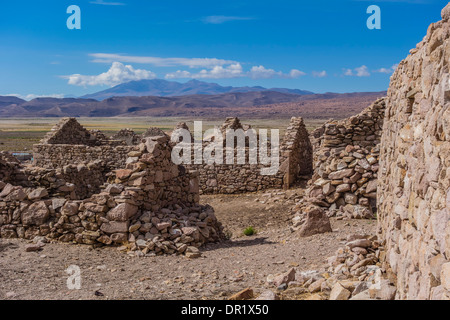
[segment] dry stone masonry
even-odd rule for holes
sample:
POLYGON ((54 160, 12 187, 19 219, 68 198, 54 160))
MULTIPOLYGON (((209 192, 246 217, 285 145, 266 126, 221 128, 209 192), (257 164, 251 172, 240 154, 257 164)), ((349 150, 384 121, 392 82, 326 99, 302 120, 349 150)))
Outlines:
POLYGON ((450 3, 442 11, 442 21, 431 24, 425 37, 399 65, 392 78, 386 102, 386 111, 381 145, 378 193, 378 214, 380 230, 387 249, 385 264, 396 275, 397 299, 450 299, 450 107, 450 3))
MULTIPOLYGON (((217 193, 228 194, 248 192, 252 192, 267 189, 276 189, 289 188, 300 176, 311 174, 312 170, 312 148, 307 131, 302 118, 297 118, 293 117, 290 121, 290 123, 280 144, 279 157, 279 162, 280 166, 278 172, 274 175, 261 175, 260 170, 269 166, 260 163, 256 164, 249 164, 247 160, 245 164, 226 164, 225 158, 226 154, 226 130, 231 129, 235 130, 242 129, 245 131, 252 128, 248 125, 242 125, 238 118, 228 118, 220 128, 224 139, 224 157, 223 164, 196 164, 186 165, 186 168, 191 171, 196 171, 199 173, 201 194, 212 194, 217 193)), ((186 124, 180 123, 174 131, 181 128, 187 129, 186 124)), ((247 146, 246 151, 246 159, 248 159, 249 150, 247 146)), ((203 147, 207 146, 209 142, 204 142, 203 147)), ((267 149, 270 151, 270 142, 267 149)))
POLYGON ((377 182, 379 166, 379 145, 381 137, 384 116, 385 104, 384 98, 377 101, 357 115, 340 121, 329 121, 311 133, 311 140, 314 147, 314 172, 304 200, 293 209, 297 212, 293 220, 293 230, 297 230, 303 225, 311 204, 326 209, 329 217, 335 216, 339 218, 372 219, 376 210, 377 182))
POLYGON ((217 220, 211 207, 199 205, 198 177, 181 166, 174 165, 171 161, 172 146, 168 136, 152 136, 142 140, 139 145, 125 146, 123 141, 110 140, 98 132, 95 136, 103 139, 96 139, 73 119, 63 119, 36 149, 40 151, 46 149, 46 157, 39 157, 34 161, 43 167, 24 166, 7 153, 0 153, 0 235, 4 238, 21 238, 32 239, 38 236, 65 242, 95 245, 123 245, 123 250, 135 251, 139 255, 172 254, 185 254, 191 258, 199 255, 197 248, 205 243, 223 240, 222 226, 217 220), (120 161, 109 160, 107 152, 115 153, 120 161), (66 136, 74 145, 60 144, 66 136), (71 149, 76 149, 64 154, 59 152, 71 149), (54 162, 57 155, 61 157, 54 162))

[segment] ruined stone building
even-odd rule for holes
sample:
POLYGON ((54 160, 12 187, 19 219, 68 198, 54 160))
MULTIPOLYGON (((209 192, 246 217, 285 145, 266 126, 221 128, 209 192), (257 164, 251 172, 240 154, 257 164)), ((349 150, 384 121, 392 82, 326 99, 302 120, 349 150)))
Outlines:
MULTIPOLYGON (((293 117, 290 121, 289 125, 286 129, 284 136, 280 141, 279 152, 279 170, 274 174, 265 175, 261 173, 261 169, 270 167, 270 165, 262 164, 260 160, 257 164, 250 164, 248 160, 249 156, 249 149, 247 140, 246 155, 246 164, 226 164, 226 133, 228 129, 237 130, 241 129, 245 132, 252 128, 248 125, 242 125, 238 118, 228 118, 220 128, 223 138, 224 149, 223 154, 223 164, 195 164, 193 160, 191 165, 185 165, 188 170, 199 172, 201 193, 206 194, 218 193, 227 194, 247 192, 252 192, 272 188, 288 188, 298 180, 300 176, 309 175, 312 171, 312 148, 307 131, 302 118, 297 118, 293 117)), ((202 146, 203 148, 207 146, 209 142, 204 142, 202 146)), ((270 142, 268 142, 268 153, 270 153, 270 142)), ((255 138, 259 141, 259 135, 255 138)), ((232 151, 236 154, 236 149, 232 151)))
POLYGON ((143 254, 158 254, 191 253, 192 249, 208 242, 220 241, 223 237, 221 224, 217 220, 211 207, 199 205, 198 176, 171 162, 171 146, 168 135, 146 137, 139 145, 128 146, 123 140, 110 140, 101 135, 94 135, 82 127, 73 119, 64 119, 34 148, 35 157, 33 166, 24 166, 7 153, 0 153, 0 235, 4 238, 22 238, 31 239, 38 235, 61 241, 95 245, 128 243, 131 250, 138 250, 143 254))
MULTIPOLYGON (((0 154, 0 236, 6 238, 22 238, 31 239, 36 236, 44 236, 64 242, 74 242, 88 244, 131 244, 131 249, 139 249, 143 254, 184 253, 188 247, 198 247, 205 243, 223 239, 222 226, 217 220, 211 207, 198 205, 200 190, 209 191, 204 186, 210 187, 209 179, 214 176, 222 187, 210 191, 214 192, 240 192, 272 187, 282 187, 287 178, 292 183, 299 175, 310 172, 312 155, 308 136, 301 118, 293 118, 281 148, 282 172, 262 182, 254 167, 225 166, 203 171, 202 166, 189 168, 171 162, 172 143, 170 137, 157 128, 151 128, 142 135, 137 135, 128 128, 109 138, 99 131, 88 131, 73 118, 64 118, 37 144, 33 146, 34 156, 33 165, 24 165, 11 155, 4 152, 0 154), (223 172, 225 176, 239 175, 241 180, 230 182, 219 178, 223 172)), ((235 120, 241 129, 239 120, 235 120)))

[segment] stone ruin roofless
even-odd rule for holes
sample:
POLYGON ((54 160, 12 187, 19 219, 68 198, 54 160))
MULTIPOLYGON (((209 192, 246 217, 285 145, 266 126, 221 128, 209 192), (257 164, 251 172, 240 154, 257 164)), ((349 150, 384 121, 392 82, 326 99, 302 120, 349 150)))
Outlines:
MULTIPOLYGON (((171 162, 172 143, 169 136, 154 127, 139 137, 130 130, 122 130, 112 140, 99 131, 88 131, 73 118, 64 118, 33 148, 34 158, 32 165, 24 165, 8 153, 0 152, 0 237, 5 238, 19 238, 32 239, 38 235, 64 242, 97 245, 126 244, 128 249, 135 250, 140 254, 194 254, 195 248, 209 242, 217 242, 224 238, 222 226, 216 218, 212 207, 199 205, 200 186, 203 179, 196 168, 187 169, 171 162)), ((294 181, 299 174, 310 172, 311 162, 303 163, 299 148, 306 146, 303 154, 312 159, 311 147, 302 118, 292 118, 280 151, 286 169, 282 174, 274 177, 281 188, 284 178, 294 181)), ((232 192, 247 191, 243 187, 258 175, 248 175, 245 179, 238 181, 232 192)), ((227 170, 223 167, 218 167, 216 176, 220 177, 219 170, 227 170)), ((263 189, 276 184, 262 184, 263 189)), ((228 170, 237 170, 233 165, 228 170)), ((216 189, 211 192, 218 192, 222 190, 216 189)))
MULTIPOLYGON (((185 165, 186 170, 193 172, 198 171, 200 194, 211 194, 220 193, 225 194, 249 192, 272 188, 288 188, 302 176, 312 174, 312 147, 302 118, 293 117, 290 122, 280 143, 280 168, 276 175, 260 175, 260 169, 268 166, 260 164, 254 165, 247 162, 243 165, 193 164, 185 165)), ((104 170, 103 174, 108 175, 111 170, 125 167, 128 153, 134 150, 141 140, 149 136, 164 136, 164 132, 157 128, 150 128, 142 135, 138 135, 129 129, 123 129, 109 139, 105 138, 98 131, 94 134, 84 128, 74 119, 67 118, 62 120, 39 144, 34 146, 34 165, 39 167, 52 168, 61 168, 67 165, 93 162, 102 163, 104 170)), ((247 130, 252 128, 248 125, 242 125, 238 118, 227 118, 220 129, 225 138, 226 129, 240 129, 247 130)), ((179 123, 174 130, 181 129, 189 129, 185 123, 179 123)))
POLYGON ((63 119, 34 149, 35 153, 34 166, 24 166, 8 153, 0 153, 0 234, 2 238, 19 238, 32 239, 38 235, 64 242, 95 245, 127 244, 128 249, 135 250, 141 255, 164 254, 195 254, 195 249, 208 242, 216 242, 223 239, 222 226, 217 220, 212 207, 199 205, 198 176, 170 162, 171 148, 168 136, 152 136, 142 140, 138 145, 127 146, 125 142, 106 139, 98 132, 91 133, 78 124, 75 119, 63 119), (60 144, 69 142, 74 144, 60 144))

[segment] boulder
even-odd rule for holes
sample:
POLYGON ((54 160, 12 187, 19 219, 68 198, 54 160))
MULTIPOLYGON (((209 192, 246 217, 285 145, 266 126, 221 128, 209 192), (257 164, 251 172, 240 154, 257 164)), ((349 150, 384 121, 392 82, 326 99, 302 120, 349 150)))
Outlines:
POLYGON ((306 219, 300 230, 299 234, 301 237, 305 237, 310 236, 321 233, 332 232, 330 221, 323 208, 317 207, 308 207, 306 214, 306 219))

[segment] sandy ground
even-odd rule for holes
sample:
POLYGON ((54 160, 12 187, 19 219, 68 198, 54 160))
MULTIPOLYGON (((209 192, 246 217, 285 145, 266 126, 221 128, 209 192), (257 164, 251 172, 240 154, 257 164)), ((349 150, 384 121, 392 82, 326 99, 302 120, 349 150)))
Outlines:
POLYGON ((297 190, 291 190, 286 194, 275 190, 270 198, 267 193, 246 194, 237 196, 202 196, 202 202, 211 204, 215 208, 218 219, 222 222, 232 236, 230 240, 219 244, 211 244, 201 249, 203 254, 201 258, 190 260, 183 256, 135 257, 107 247, 94 249, 88 246, 49 243, 39 252, 26 252, 25 247, 29 242, 22 240, 0 239, 0 299, 227 299, 230 295, 248 287, 252 287, 257 294, 270 287, 264 282, 268 275, 282 273, 293 267, 303 271, 323 268, 326 258, 334 253, 338 247, 344 245, 344 240, 348 234, 375 234, 376 221, 359 220, 339 221, 332 219, 332 225, 334 232, 305 238, 300 238, 289 230, 290 208, 295 201, 297 190), (69 275, 66 271, 68 266, 78 266, 81 272, 81 289, 70 290, 67 286, 69 275), (248 237, 243 235, 242 230, 252 225, 258 234, 248 237))

